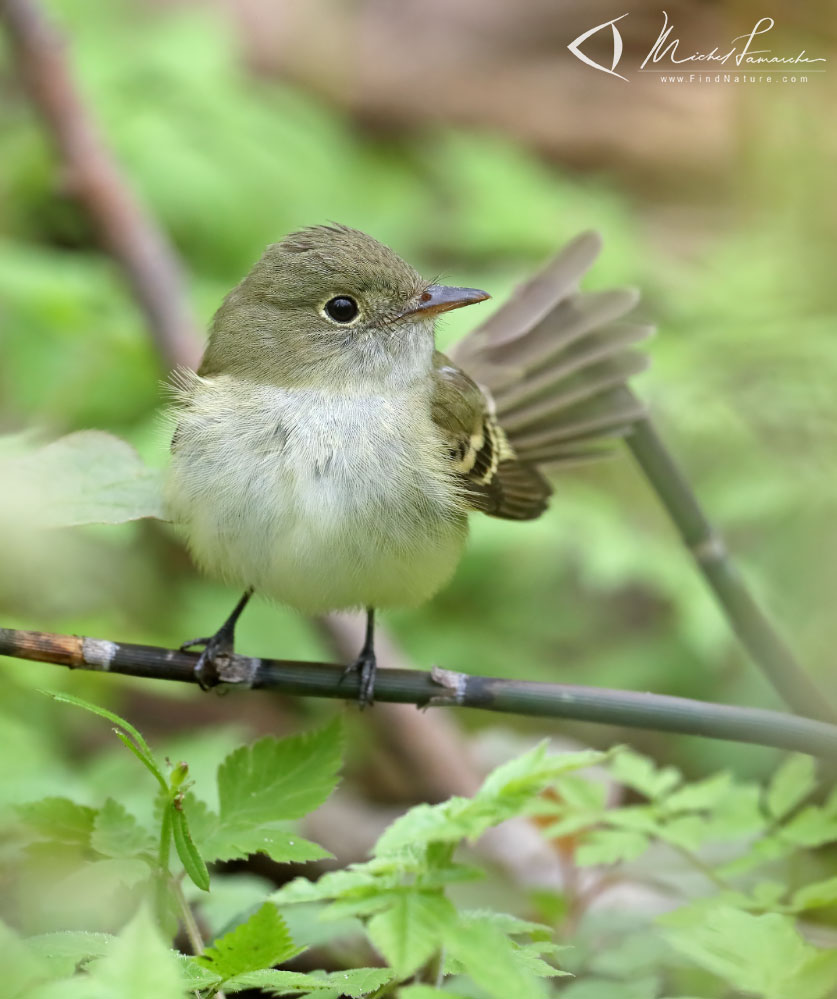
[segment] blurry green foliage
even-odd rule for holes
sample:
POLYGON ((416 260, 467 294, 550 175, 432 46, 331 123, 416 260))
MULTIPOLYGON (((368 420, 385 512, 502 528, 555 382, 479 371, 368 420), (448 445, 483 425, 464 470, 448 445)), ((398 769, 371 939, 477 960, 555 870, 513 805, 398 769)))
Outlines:
POLYGON ((819 789, 809 757, 789 757, 764 788, 720 773, 696 783, 629 750, 548 753, 546 741, 498 766, 472 796, 412 807, 394 820, 377 839, 368 861, 290 880, 278 890, 217 864, 222 859, 265 855, 282 864, 321 859, 328 852, 299 836, 294 824, 330 797, 342 762, 343 726, 336 722, 305 734, 237 746, 222 759, 217 771, 218 815, 210 811, 204 780, 195 780, 186 761, 163 763, 135 726, 105 709, 61 694, 58 698, 106 718, 144 777, 138 786, 147 806, 135 816, 123 801, 110 796, 92 806, 66 797, 24 798, 4 823, 0 874, 7 888, 0 909, 3 993, 13 999, 211 995, 255 989, 266 995, 413 997, 434 992, 470 999, 613 999, 658 999, 699 983, 702 999, 723 999, 730 987, 759 999, 829 999, 837 985, 837 952, 806 940, 797 922, 837 909, 837 878, 818 878, 818 863, 800 872, 801 851, 837 842, 837 791, 820 804, 808 803, 819 789), (468 887, 487 873, 464 849, 506 819, 536 818, 544 835, 593 878, 585 882, 570 876, 553 906, 543 890, 527 904, 519 889, 505 895, 502 909, 468 904, 468 887), (642 901, 645 888, 656 901, 597 913, 595 898, 619 885, 642 901), (195 909, 214 935, 200 951, 183 884, 191 883, 195 909), (186 926, 194 957, 168 949, 179 926, 186 926), (309 949, 308 971, 285 965, 309 949))

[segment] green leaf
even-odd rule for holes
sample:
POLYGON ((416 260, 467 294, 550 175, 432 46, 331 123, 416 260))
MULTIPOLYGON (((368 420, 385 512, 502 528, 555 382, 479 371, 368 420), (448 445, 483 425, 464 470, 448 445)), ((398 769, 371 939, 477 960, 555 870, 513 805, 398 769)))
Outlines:
POLYGON ((78 966, 94 958, 103 957, 109 950, 117 938, 109 934, 79 931, 64 931, 44 934, 28 938, 26 944, 30 951, 43 961, 55 977, 69 977, 78 966))
POLYGON ((560 801, 556 803, 562 813, 568 805, 573 811, 581 811, 598 812, 605 808, 607 797, 607 786, 603 781, 586 778, 578 775, 568 775, 559 779, 555 786, 555 793, 560 801))
POLYGON ((548 743, 545 741, 528 752, 500 766, 488 776, 473 798, 454 797, 437 805, 420 805, 413 808, 390 825, 380 837, 373 850, 375 856, 396 852, 410 846, 434 842, 456 842, 463 838, 476 838, 487 829, 527 810, 539 794, 559 776, 571 770, 591 766, 605 759, 607 755, 594 751, 583 751, 578 753, 548 754, 548 743))
POLYGON ((210 885, 210 879, 206 864, 191 837, 185 813, 174 801, 166 806, 170 808, 172 834, 177 854, 187 874, 196 886, 203 891, 209 891, 210 885))
POLYGON ((352 865, 347 869, 330 872, 313 881, 303 877, 295 878, 274 893, 270 898, 279 905, 294 903, 306 903, 327 900, 365 892, 378 892, 381 883, 369 870, 366 864, 352 865))
POLYGON ((97 813, 95 809, 77 804, 69 799, 61 797, 52 797, 17 805, 16 811, 22 821, 43 838, 54 842, 85 847, 89 844, 97 813))
POLYGON ((511 995, 535 999, 545 994, 541 979, 529 970, 526 959, 509 939, 497 927, 481 922, 461 922, 449 927, 445 934, 445 953, 462 967, 473 981, 495 999, 508 999, 511 995))
POLYGON ((225 991, 232 993, 245 989, 258 989, 275 996, 307 994, 320 999, 337 999, 341 996, 362 997, 381 988, 391 980, 392 976, 388 969, 370 968, 360 968, 328 973, 321 972, 303 973, 271 969, 249 972, 235 977, 224 984, 225 991))
POLYGON ((837 841, 837 816, 818 806, 811 805, 804 808, 796 814, 781 827, 778 834, 782 841, 798 846, 807 847, 818 847, 837 841))
POLYGON ((831 877, 798 889, 792 896, 790 904, 794 911, 802 911, 830 906, 837 904, 837 877, 831 877))
POLYGON ((722 772, 700 781, 685 785, 664 798, 662 806, 666 812, 690 811, 712 809, 730 794, 732 786, 732 779, 730 773, 722 772))
POLYGON ((607 865, 634 860, 648 848, 649 840, 644 834, 633 830, 611 829, 598 829, 591 832, 589 836, 577 849, 575 855, 575 862, 580 866, 607 865))
POLYGON ((753 901, 757 907, 765 909, 771 909, 777 907, 787 891, 787 885, 780 882, 768 880, 756 882, 751 891, 751 896, 753 901))
POLYGON ((416 891, 397 894, 393 906, 372 917, 367 924, 367 932, 371 941, 392 968, 397 978, 402 979, 412 974, 440 948, 450 925, 454 922, 456 913, 451 903, 440 894, 416 891))
POLYGON ((798 933, 791 918, 774 913, 758 915, 724 906, 704 911, 689 925, 681 925, 666 932, 666 939, 681 953, 728 983, 733 989, 771 999, 825 999, 837 985, 837 951, 821 951, 805 941, 798 933))
POLYGON ((525 920, 510 914, 485 909, 469 910, 462 909, 459 917, 466 922, 475 922, 486 923, 494 926, 504 933, 511 936, 522 935, 532 936, 533 938, 547 941, 551 940, 553 933, 553 928, 543 923, 525 920))
POLYGON ((531 750, 496 768, 485 780, 475 796, 476 799, 495 801, 503 800, 513 808, 521 808, 533 795, 537 794, 562 774, 598 764, 607 758, 607 754, 591 750, 569 753, 549 754, 549 740, 545 740, 531 750))
POLYGON ((93 830, 90 840, 90 846, 100 854, 113 858, 128 858, 152 852, 155 846, 154 840, 150 832, 138 824, 137 820, 120 804, 109 797, 95 817, 93 830))
POLYGON ((657 768, 651 760, 646 757, 623 748, 618 751, 611 763, 610 768, 613 777, 622 784, 635 790, 652 800, 660 798, 672 791, 681 781, 681 773, 674 767, 657 768))
POLYGON ((811 757, 803 754, 794 754, 788 758, 776 772, 768 785, 766 801, 768 811, 773 818, 781 819, 806 798, 816 786, 815 763, 811 757))
POLYGON ((657 834, 664 841, 690 851, 696 851, 708 840, 709 828, 705 820, 697 815, 683 815, 661 826, 657 834))
POLYGON ((111 999, 116 996, 123 999, 185 999, 187 992, 177 955, 164 943, 148 911, 143 908, 110 945, 105 956, 90 966, 84 995, 92 999, 111 999))
POLYGON ((248 972, 268 968, 288 960, 302 950, 293 944, 286 925, 274 904, 267 902, 245 922, 215 941, 195 960, 202 966, 218 975, 223 981, 248 972))
POLYGON ((233 820, 225 823, 202 802, 186 794, 183 804, 193 838, 202 855, 211 861, 241 859, 257 853, 264 853, 277 862, 293 862, 300 863, 333 856, 329 851, 280 825, 273 823, 265 823, 253 825, 240 824, 233 820))
POLYGON ((251 826, 302 817, 323 803, 336 786, 342 759, 342 724, 337 720, 317 731, 283 739, 266 737, 249 746, 240 747, 228 756, 220 766, 218 776, 221 825, 251 826))
POLYGON ((114 713, 77 697, 68 694, 43 691, 55 700, 63 703, 67 703, 81 708, 112 722, 117 728, 116 734, 124 740, 128 739, 133 746, 130 746, 141 761, 157 779, 163 789, 168 792, 168 785, 165 777, 157 765, 151 752, 150 748, 141 734, 135 727, 114 713))
MULTIPOLYGON (((181 974, 188 987, 192 990, 205 990, 216 989, 221 983, 221 977, 198 964, 196 957, 179 954, 181 974)), ((213 991, 208 994, 214 996, 213 991)))
POLYGON ((63 437, 5 465, 3 479, 27 500, 27 514, 36 524, 48 527, 62 527, 99 523, 115 524, 147 517, 164 519, 160 473, 146 467, 130 444, 102 431, 81 431, 63 437))

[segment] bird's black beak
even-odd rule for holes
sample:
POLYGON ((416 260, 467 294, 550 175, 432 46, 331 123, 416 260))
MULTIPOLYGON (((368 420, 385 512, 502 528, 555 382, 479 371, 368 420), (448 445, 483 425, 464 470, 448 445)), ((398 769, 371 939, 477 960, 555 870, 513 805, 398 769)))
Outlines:
POLYGON ((487 292, 477 289, 436 285, 430 285, 420 297, 417 305, 402 313, 402 317, 411 315, 424 316, 433 315, 481 302, 491 297, 487 292))

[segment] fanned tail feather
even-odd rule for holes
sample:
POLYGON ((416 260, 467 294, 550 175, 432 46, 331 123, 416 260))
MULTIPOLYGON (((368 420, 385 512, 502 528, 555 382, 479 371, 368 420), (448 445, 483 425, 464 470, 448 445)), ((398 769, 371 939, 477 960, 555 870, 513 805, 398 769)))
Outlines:
POLYGON ((633 423, 645 414, 642 404, 623 389, 629 378, 647 368, 648 359, 633 347, 653 334, 652 326, 621 320, 638 302, 638 293, 632 289, 580 293, 578 283, 602 249, 599 234, 588 231, 571 242, 533 278, 521 286, 503 306, 455 347, 450 356, 492 397, 496 418, 517 458, 546 470, 600 457, 609 451, 608 443, 628 433, 633 423))

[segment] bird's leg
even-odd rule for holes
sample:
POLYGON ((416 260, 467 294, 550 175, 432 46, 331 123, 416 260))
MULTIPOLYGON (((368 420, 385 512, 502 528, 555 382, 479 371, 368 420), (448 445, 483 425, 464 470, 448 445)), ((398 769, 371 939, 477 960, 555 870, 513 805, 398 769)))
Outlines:
POLYGON ((220 682, 218 674, 216 658, 220 656, 231 656, 234 650, 234 633, 236 624, 253 593, 253 589, 248 587, 230 615, 214 635, 185 642, 179 647, 183 652, 200 645, 204 646, 193 671, 202 690, 209 690, 220 682))
POLYGON ((358 705, 362 709, 373 704, 375 678, 377 666, 374 648, 374 608, 367 608, 367 617, 365 638, 363 646, 357 658, 344 671, 344 678, 348 673, 356 671, 359 675, 358 705))

